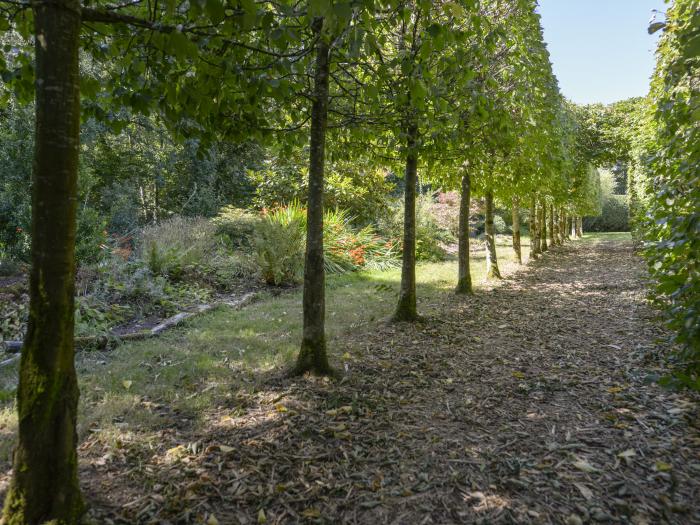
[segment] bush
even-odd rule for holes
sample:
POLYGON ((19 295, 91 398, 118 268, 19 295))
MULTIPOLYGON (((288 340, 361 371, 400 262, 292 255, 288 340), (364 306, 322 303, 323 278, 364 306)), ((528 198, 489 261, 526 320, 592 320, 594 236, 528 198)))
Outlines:
MULTIPOLYGON (((306 210, 295 202, 288 206, 276 209, 266 215, 257 223, 254 244, 257 261, 264 280, 269 284, 279 285, 297 282, 301 277, 304 265, 304 254, 306 238, 306 210)), ((357 231, 351 226, 350 214, 342 210, 327 210, 324 215, 324 268, 329 273, 344 273, 365 268, 384 269, 398 265, 398 252, 397 243, 383 239, 369 225, 357 231)))
POLYGON ((146 227, 142 230, 138 246, 139 258, 146 263, 152 274, 174 277, 179 277, 186 268, 205 264, 212 259, 220 246, 220 242, 216 235, 216 226, 208 220, 203 218, 190 218, 175 216, 159 224, 146 227))
MULTIPOLYGON (((324 201, 327 209, 342 209, 347 211, 352 223, 356 225, 365 225, 376 222, 388 212, 387 200, 395 186, 389 181, 386 171, 377 167, 367 159, 359 159, 336 161, 328 164, 324 190, 324 201)), ((308 192, 307 158, 290 159, 273 159, 268 162, 266 169, 249 173, 257 189, 254 204, 260 208, 272 208, 297 202, 304 203, 308 192)))
POLYGON ((106 229, 107 225, 105 220, 101 217, 98 211, 93 208, 87 207, 82 207, 78 213, 77 222, 76 245, 76 259, 79 265, 88 264, 96 262, 104 256, 105 252, 107 237, 106 229))
POLYGON ((629 209, 626 195, 606 195, 603 200, 601 215, 596 217, 588 217, 584 218, 584 231, 605 232, 616 232, 629 231, 629 209))
POLYGON ((262 277, 266 283, 274 285, 290 284, 298 282, 302 275, 304 264, 305 236, 305 226, 306 220, 305 211, 296 203, 287 207, 279 208, 268 213, 256 224, 253 240, 253 244, 257 263, 260 269, 262 277))
POLYGON ((494 215, 494 227, 497 234, 503 234, 508 233, 509 229, 504 219, 499 215, 494 215))
MULTIPOLYGON (((440 225, 433 212, 433 201, 431 196, 425 195, 418 198, 416 204, 416 258, 420 261, 435 261, 444 260, 446 252, 442 245, 454 242, 454 237, 451 232, 440 225)), ((393 206, 392 211, 386 219, 380 222, 379 229, 381 234, 399 243, 403 236, 404 206, 402 200, 393 206)))
POLYGON ((256 229, 256 225, 260 220, 259 216, 247 210, 231 206, 225 206, 212 221, 216 227, 217 234, 223 236, 231 247, 245 247, 250 246, 253 235, 256 229))

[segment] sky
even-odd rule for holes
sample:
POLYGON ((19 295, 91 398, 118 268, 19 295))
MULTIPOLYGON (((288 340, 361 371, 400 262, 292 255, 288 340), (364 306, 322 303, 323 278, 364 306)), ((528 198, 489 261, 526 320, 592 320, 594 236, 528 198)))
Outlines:
MULTIPOLYGON (((544 36, 562 93, 575 102, 584 104, 600 102, 606 104, 631 97, 646 95, 655 64, 654 54, 658 35, 651 36, 646 32, 653 8, 663 12, 666 5, 663 0, 539 0, 544 36)), ((663 13, 658 17, 663 21, 663 13)))

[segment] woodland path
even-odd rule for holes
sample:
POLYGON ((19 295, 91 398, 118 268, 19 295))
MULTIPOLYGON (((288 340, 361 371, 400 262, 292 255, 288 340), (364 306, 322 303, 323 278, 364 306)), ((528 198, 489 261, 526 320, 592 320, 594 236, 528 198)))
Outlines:
POLYGON ((665 335, 644 299, 642 264, 626 241, 585 241, 562 246, 493 289, 465 299, 445 294, 443 304, 421 305, 427 321, 414 326, 381 324, 351 336, 338 352, 351 354, 347 374, 339 383, 310 378, 291 380, 278 374, 261 378, 257 395, 239 397, 210 415, 208 424, 197 429, 173 429, 163 432, 148 456, 104 463, 94 451, 82 452, 84 489, 99 523, 360 523, 364 524, 473 523, 700 523, 700 427, 697 396, 670 392, 644 379, 650 374, 663 372, 658 364, 666 348, 656 340, 665 335))

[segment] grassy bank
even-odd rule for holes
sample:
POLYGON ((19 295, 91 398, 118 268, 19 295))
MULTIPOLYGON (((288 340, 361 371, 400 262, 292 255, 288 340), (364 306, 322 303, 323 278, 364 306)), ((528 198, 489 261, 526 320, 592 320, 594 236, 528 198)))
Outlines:
MULTIPOLYGON (((157 339, 123 345, 109 352, 85 352, 78 354, 77 363, 81 389, 81 415, 78 428, 83 436, 89 431, 110 440, 129 432, 150 432, 168 425, 161 411, 153 410, 153 405, 166 406, 168 414, 190 421, 204 416, 208 408, 224 403, 242 389, 250 391, 255 389, 256 376, 268 370, 289 365, 296 356, 301 335, 301 289, 297 288, 276 294, 269 292, 260 301, 238 312, 223 307, 195 319, 157 339)), ((384 271, 371 271, 329 276, 327 283, 327 332, 332 363, 342 369, 344 359, 351 359, 341 343, 344 333, 355 330, 372 330, 372 326, 386 320, 392 313, 398 296, 400 269, 384 271)), ((430 315, 430 303, 435 303, 444 294, 451 293, 457 278, 456 261, 449 260, 444 262, 420 264, 417 270, 419 310, 430 315)), ((16 423, 13 404, 13 392, 7 389, 2 392, 4 405, 0 412, 0 460, 7 461, 16 423)), ((508 274, 518 269, 506 237, 498 247, 499 261, 503 273, 508 274)), ((477 289, 485 286, 485 264, 483 250, 473 255, 472 276, 477 289)), ((4 384, 11 384, 13 371, 4 370, 4 384)), ((523 241, 525 260, 528 253, 526 237, 523 241)))

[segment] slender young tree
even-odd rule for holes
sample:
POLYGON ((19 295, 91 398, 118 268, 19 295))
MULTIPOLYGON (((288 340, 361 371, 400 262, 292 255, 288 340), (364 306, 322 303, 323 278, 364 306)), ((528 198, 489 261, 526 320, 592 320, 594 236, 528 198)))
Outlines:
POLYGON ((540 247, 540 252, 545 252, 548 250, 547 237, 547 224, 546 201, 542 199, 539 206, 539 217, 540 223, 539 227, 540 247))
POLYGON ((326 132, 328 117, 330 62, 330 49, 327 34, 324 33, 324 17, 318 17, 313 24, 317 39, 314 72, 314 85, 311 115, 309 173, 307 224, 307 237, 304 272, 303 303, 303 333, 301 347, 294 372, 301 374, 308 371, 321 375, 327 375, 332 373, 327 356, 325 336, 325 278, 323 246, 323 201, 326 132))
POLYGON ((495 240, 494 213, 494 196, 492 190, 488 190, 485 195, 485 219, 486 255, 486 260, 487 278, 492 279, 502 279, 498 265, 495 240))
POLYGON ((530 257, 533 259, 537 259, 541 253, 538 232, 538 226, 539 222, 537 213, 536 198, 533 193, 530 200, 529 221, 530 251, 530 257))
POLYGON ((549 243, 550 247, 555 246, 555 237, 556 239, 555 231, 555 227, 554 208, 553 204, 550 204, 549 209, 548 221, 549 243))
POLYGON ((38 2, 33 5, 35 34, 36 96, 35 149, 32 190, 32 234, 29 321, 20 364, 20 380, 17 398, 19 437, 14 456, 12 481, 5 501, 3 522, 9 525, 35 525, 47 523, 77 524, 83 508, 77 477, 76 430, 77 406, 79 393, 74 365, 74 292, 77 184, 80 132, 79 39, 81 24, 81 7, 78 0, 56 0, 52 2, 38 2))
POLYGON ((512 202, 512 242, 513 248, 518 264, 522 264, 521 235, 520 231, 521 227, 520 220, 520 213, 519 200, 518 196, 514 196, 512 202))
POLYGON ((455 292, 458 294, 473 294, 473 290, 470 269, 470 260, 469 217, 469 212, 471 204, 471 180, 467 166, 463 168, 464 172, 461 181, 458 244, 458 280, 455 292))

